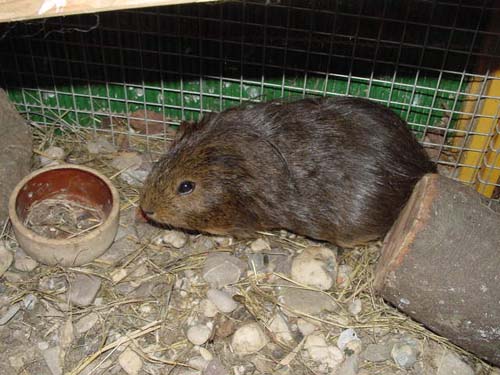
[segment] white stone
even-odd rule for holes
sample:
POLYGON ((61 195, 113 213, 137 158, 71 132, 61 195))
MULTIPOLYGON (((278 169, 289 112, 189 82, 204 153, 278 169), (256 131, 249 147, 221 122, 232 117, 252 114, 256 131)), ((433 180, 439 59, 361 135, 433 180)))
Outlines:
POLYGON ((317 334, 313 334, 308 336, 304 344, 304 348, 307 352, 312 360, 319 363, 327 366, 331 370, 337 369, 344 360, 344 356, 340 349, 334 346, 328 345, 325 339, 322 335, 317 334))
POLYGON ((314 324, 300 317, 297 321, 297 326, 299 330, 304 337, 309 335, 313 333, 318 327, 314 324))
POLYGON ((391 351, 391 355, 393 359, 398 366, 402 368, 408 369, 412 367, 415 363, 417 359, 417 354, 418 354, 417 350, 413 347, 407 344, 403 343, 398 343, 393 346, 391 351))
POLYGON ((341 289, 347 288, 350 285, 352 277, 352 267, 344 264, 339 266, 336 281, 338 288, 341 289))
POLYGON ((362 310, 362 303, 361 299, 355 298, 350 302, 348 306, 348 310, 352 315, 357 316, 362 310))
POLYGON ((212 334, 212 329, 210 328, 206 325, 202 324, 198 324, 191 327, 187 330, 187 337, 190 342, 195 345, 202 345, 206 342, 208 341, 212 334))
POLYGON ((440 354, 434 358, 435 366, 436 364, 437 370, 436 375, 474 375, 474 370, 459 357, 453 353, 449 352, 444 354, 440 354))
POLYGON ((207 296, 210 301, 215 305, 220 312, 225 313, 229 313, 233 311, 238 307, 238 303, 232 299, 232 298, 228 293, 214 289, 209 289, 207 292, 207 296))
POLYGON ((52 374, 53 375, 62 375, 63 373, 60 352, 60 347, 56 346, 43 351, 42 350, 42 355, 44 359, 52 374))
POLYGON ((116 147, 105 139, 106 138, 101 137, 91 141, 87 142, 87 149, 90 154, 111 153, 113 153, 117 151, 116 147))
POLYGON ((40 162, 42 166, 47 166, 51 165, 54 161, 60 161, 64 160, 65 156, 65 152, 62 148, 55 146, 51 146, 43 151, 43 155, 40 156, 40 162))
POLYGON ((393 347, 394 343, 389 342, 389 343, 368 344, 361 356, 366 360, 372 362, 383 362, 391 358, 391 351, 393 347))
POLYGON ((292 279, 302 284, 322 290, 327 290, 331 288, 336 280, 337 270, 337 264, 335 252, 325 247, 315 246, 308 247, 299 255, 293 260, 291 268, 291 275, 292 279))
POLYGON ((340 350, 344 350, 347 344, 352 341, 356 340, 360 340, 356 333, 354 329, 347 329, 343 331, 342 331, 338 338, 337 343, 337 345, 340 350))
POLYGON ((234 256, 223 253, 214 253, 207 256, 203 267, 202 274, 205 281, 213 288, 219 288, 238 282, 241 276, 246 270, 246 264, 242 261, 234 256))
POLYGON ((270 250, 271 248, 269 243, 266 239, 260 238, 258 238, 250 244, 250 247, 253 252, 260 252, 266 250, 270 250))
POLYGON ((33 259, 26 254, 20 247, 16 251, 14 258, 14 267, 18 270, 24 272, 28 272, 32 271, 38 266, 38 262, 33 259))
POLYGON ((286 343, 290 343, 294 341, 288 323, 280 313, 276 313, 271 319, 269 323, 268 328, 275 334, 277 339, 282 342, 286 343))
POLYGON ((200 304, 200 306, 202 310, 204 316, 208 318, 212 318, 216 316, 217 315, 219 311, 214 303, 208 299, 203 299, 200 304))
POLYGON ((75 329, 77 333, 82 334, 88 331, 93 327, 95 326, 99 319, 99 317, 97 313, 92 312, 88 314, 79 319, 75 324, 75 329))
POLYGON ((7 309, 7 311, 1 316, 0 317, 0 326, 4 325, 12 319, 19 311, 21 307, 21 303, 16 303, 12 305, 7 309))
POLYGON ((49 344, 45 341, 42 341, 38 343, 38 348, 42 351, 47 350, 49 348, 49 344))
POLYGON ((118 361, 122 369, 129 375, 137 375, 141 369, 143 365, 143 363, 140 356, 131 349, 127 348, 124 352, 119 355, 118 361))
POLYGON ((188 362, 189 365, 200 371, 203 371, 207 366, 209 361, 205 360, 203 357, 199 356, 198 356, 190 359, 188 362))
POLYGON ((269 339, 264 332, 260 326, 256 323, 249 323, 237 329, 233 336, 231 344, 234 351, 238 354, 248 354, 255 353, 259 351, 266 346, 269 341, 269 339))
POLYGON ((69 299, 72 304, 80 306, 87 306, 91 304, 94 300, 100 288, 101 284, 101 280, 96 277, 84 274, 77 274, 75 278, 70 281, 69 299))
POLYGON ((187 235, 184 233, 179 231, 171 230, 170 231, 166 231, 162 236, 162 242, 166 244, 170 245, 175 248, 179 249, 185 246, 187 242, 187 235))
POLYGON ((13 261, 13 256, 12 252, 7 249, 4 242, 0 240, 0 277, 8 270, 13 261))
POLYGON ((213 360, 213 356, 207 349, 203 347, 199 347, 199 352, 202 357, 207 361, 209 361, 213 360))

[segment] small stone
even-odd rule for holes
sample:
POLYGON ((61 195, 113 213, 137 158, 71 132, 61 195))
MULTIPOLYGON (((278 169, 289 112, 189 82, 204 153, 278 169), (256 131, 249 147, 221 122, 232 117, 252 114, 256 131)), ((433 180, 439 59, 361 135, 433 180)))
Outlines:
POLYGON ((32 294, 27 294, 23 299, 23 305, 26 310, 30 311, 34 310, 35 307, 38 300, 36 296, 32 294))
POLYGON ((90 154, 112 153, 116 152, 117 150, 115 146, 109 142, 104 138, 97 138, 96 140, 87 142, 87 149, 90 154))
POLYGON ((352 277, 352 267, 344 264, 339 266, 336 281, 338 288, 341 289, 347 288, 350 285, 352 277))
POLYGON ((116 157, 111 161, 111 166, 120 171, 130 169, 134 169, 139 167, 143 163, 143 159, 138 153, 134 152, 122 152, 116 157))
POLYGON ((111 279, 115 284, 118 283, 126 277, 127 277, 128 273, 127 269, 123 268, 119 268, 114 270, 113 270, 111 274, 111 279))
POLYGON ((335 252, 325 247, 315 246, 311 246, 306 248, 303 252, 294 259, 292 263, 291 274, 292 279, 302 284, 322 290, 327 290, 331 288, 335 282, 338 269, 335 252))
POLYGON ((434 362, 437 368, 436 375, 474 375, 474 370, 459 357, 453 353, 449 352, 444 354, 440 354, 434 358, 434 362))
POLYGON ((342 375, 354 375, 358 374, 359 368, 359 357, 356 353, 352 355, 347 357, 344 361, 340 366, 337 372, 337 374, 342 375))
POLYGON ((368 361, 373 362, 383 362, 391 358, 391 353, 394 343, 387 343, 369 344, 362 353, 362 358, 368 361))
POLYGON ((316 334, 308 336, 304 344, 304 348, 308 353, 311 359, 322 364, 327 366, 331 370, 338 368, 344 359, 344 355, 337 347, 333 346, 327 344, 325 338, 321 335, 316 334))
POLYGON ((415 363, 417 359, 417 352, 415 348, 407 344, 398 343, 393 346, 391 353, 392 358, 399 367, 407 369, 411 368, 415 363))
POLYGON ((204 280, 213 288, 219 288, 238 282, 241 276, 246 270, 246 264, 239 259, 231 255, 223 253, 213 253, 206 258, 202 273, 204 280))
POLYGON ((277 339, 282 342, 286 343, 290 343, 294 341, 288 324, 284 318, 280 313, 276 313, 272 318, 268 326, 271 331, 275 334, 277 339))
POLYGON ((208 365, 208 361, 206 360, 202 357, 198 356, 198 357, 191 358, 188 362, 189 365, 200 371, 203 371, 206 367, 208 365))
POLYGON ((213 356, 206 348, 202 347, 200 347, 199 350, 200 354, 206 361, 210 361, 213 360, 213 356))
POLYGON ((187 237, 185 233, 179 231, 169 230, 171 231, 166 231, 162 236, 161 238, 162 242, 175 248, 179 249, 185 246, 187 242, 187 237))
POLYGON ((210 301, 215 305, 220 312, 225 313, 230 313, 238 307, 238 303, 232 299, 228 293, 214 289, 207 290, 207 296, 210 301))
POLYGON ((203 312, 203 315, 208 318, 212 318, 216 316, 219 312, 216 305, 211 301, 207 299, 203 299, 200 304, 200 306, 203 312))
POLYGON ((318 329, 318 327, 314 324, 302 318, 297 319, 297 326, 300 332, 304 337, 309 335, 313 333, 314 331, 318 329))
POLYGON ((303 289, 283 287, 280 293, 280 299, 285 306, 285 312, 289 315, 295 315, 295 312, 310 315, 315 315, 320 313, 325 310, 328 311, 335 311, 336 307, 335 303, 321 292, 303 289))
POLYGON ((61 351, 64 352, 70 347, 75 337, 74 334, 74 329, 71 318, 68 318, 65 322, 60 328, 59 333, 59 343, 61 351))
POLYGON ((247 255, 249 271, 248 269, 247 274, 261 273, 266 272, 267 269, 268 271, 268 265, 266 261, 267 255, 262 253, 248 253, 247 255))
POLYGON ((77 274, 75 278, 70 283, 69 300, 72 304, 80 306, 87 306, 91 304, 94 300, 100 288, 101 284, 101 280, 96 277, 84 274, 77 274))
POLYGON ((230 375, 229 371, 225 368, 219 359, 213 359, 208 363, 206 367, 201 374, 206 375, 230 375))
POLYGON ((356 298, 350 302, 348 306, 348 310, 352 315, 357 316, 362 310, 362 302, 360 299, 356 298))
POLYGON ((42 151, 43 155, 40 156, 40 162, 42 166, 47 166, 53 164, 53 162, 59 162, 65 159, 65 151, 61 148, 56 146, 52 146, 42 151))
POLYGON ((42 351, 47 350, 49 348, 49 344, 45 341, 42 341, 38 343, 38 348, 42 351))
POLYGON ((17 314, 21 307, 21 305, 20 303, 16 303, 9 307, 5 313, 1 316, 0 317, 0 326, 4 325, 7 323, 17 314))
POLYGON ((11 251, 10 251, 6 248, 5 244, 2 240, 0 243, 0 277, 6 272, 12 263, 14 258, 11 251))
POLYGON ((53 375, 62 375, 63 373, 62 365, 61 361, 60 352, 60 347, 56 346, 43 351, 42 350, 42 355, 44 359, 52 374, 53 375))
POLYGON ((98 322, 99 318, 98 314, 91 312, 91 313, 87 314, 77 321, 75 325, 75 329, 77 333, 82 334, 88 331, 94 327, 97 322, 98 322))
POLYGON ((208 341, 212 333, 212 329, 210 328, 206 325, 202 324, 198 324, 189 328, 187 331, 187 337, 190 342, 195 345, 201 345, 208 341))
POLYGON ((236 329, 236 327, 234 321, 230 319, 223 316, 222 316, 217 323, 215 329, 215 334, 217 337, 222 339, 228 337, 234 333, 236 329))
POLYGON ((337 345, 339 349, 343 351, 346 347, 349 342, 356 340, 360 341, 354 329, 347 329, 343 331, 342 331, 337 341, 337 345))
POLYGON ((33 259, 26 254, 20 247, 16 251, 14 259, 14 267, 18 270, 24 272, 28 272, 32 271, 38 266, 38 262, 33 259))
POLYGON ((248 323, 237 329, 233 336, 232 341, 232 347, 234 351, 238 354, 248 354, 255 353, 259 351, 265 346, 266 346, 269 340, 265 334, 260 326, 256 323, 248 323))
POLYGON ((272 250, 268 241, 262 238, 258 238, 250 244, 250 247, 253 252, 261 252, 265 250, 272 250))
POLYGON ((141 358, 139 355, 129 348, 128 348, 119 356, 118 361, 122 369, 129 375, 137 375, 141 369, 143 365, 141 358))
POLYGON ((218 247, 228 247, 232 245, 233 244, 233 240, 232 237, 216 236, 218 237, 212 237, 212 239, 218 247))

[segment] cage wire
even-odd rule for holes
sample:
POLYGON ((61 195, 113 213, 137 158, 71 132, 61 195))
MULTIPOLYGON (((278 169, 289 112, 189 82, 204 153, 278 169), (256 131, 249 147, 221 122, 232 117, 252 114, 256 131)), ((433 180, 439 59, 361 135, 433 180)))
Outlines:
POLYGON ((158 7, 55 18, 0 25, 0 81, 19 110, 28 120, 41 125, 59 124, 90 128, 97 133, 133 135, 133 120, 146 118, 149 124, 164 124, 162 134, 142 134, 148 146, 152 138, 168 140, 170 126, 177 126, 181 120, 196 121, 205 112, 218 111, 249 101, 334 95, 366 97, 387 105, 406 120, 444 174, 472 185, 489 197, 500 198, 500 135, 498 121, 498 106, 500 102, 499 27, 500 3, 496 0, 371 0, 262 1, 246 0, 158 7), (127 126, 119 131, 118 122, 127 126))

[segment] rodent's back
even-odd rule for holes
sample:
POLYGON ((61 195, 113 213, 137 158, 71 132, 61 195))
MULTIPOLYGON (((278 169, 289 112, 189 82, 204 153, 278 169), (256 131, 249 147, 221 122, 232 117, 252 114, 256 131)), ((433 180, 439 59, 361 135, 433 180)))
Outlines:
POLYGON ((256 230, 282 228, 317 239, 348 246, 379 238, 387 232, 407 200, 416 182, 426 173, 435 171, 435 167, 430 161, 403 121, 389 109, 366 99, 340 97, 338 98, 306 99, 293 102, 274 101, 230 109, 207 117, 177 142, 159 164, 146 184, 144 201, 151 207, 152 196, 159 199, 166 194, 162 186, 181 175, 193 176, 208 188, 202 193, 199 188, 194 194, 203 194, 195 204, 186 200, 186 204, 174 197, 169 205, 177 207, 161 218, 166 222, 212 233, 242 234, 256 230))

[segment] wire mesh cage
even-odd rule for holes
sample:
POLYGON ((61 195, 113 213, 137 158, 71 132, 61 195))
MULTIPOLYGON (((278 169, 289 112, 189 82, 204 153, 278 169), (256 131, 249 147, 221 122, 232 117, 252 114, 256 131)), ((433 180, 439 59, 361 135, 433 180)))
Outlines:
POLYGON ((310 96, 344 95, 366 97, 389 106, 405 120, 439 166, 440 172, 471 185, 488 197, 500 198, 500 132, 498 121, 500 98, 500 47, 499 2, 487 0, 335 0, 300 1, 296 0, 266 1, 248 0, 169 6, 46 19, 0 25, 0 82, 20 111, 28 120, 41 125, 59 124, 85 127, 114 136, 135 134, 134 121, 146 119, 149 127, 161 128, 161 132, 144 131, 146 147, 152 139, 169 141, 169 128, 183 120, 195 121, 205 112, 222 110, 244 102, 310 96))

